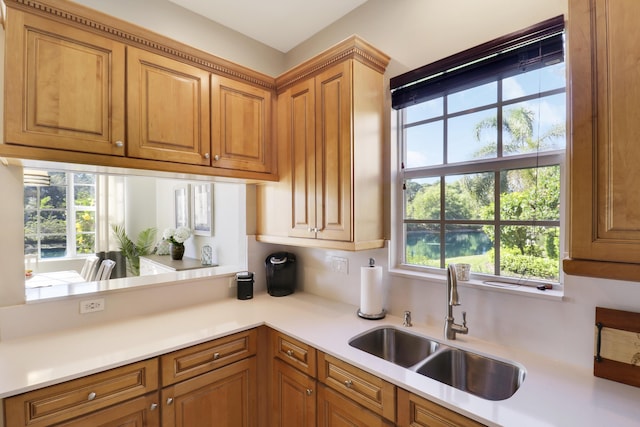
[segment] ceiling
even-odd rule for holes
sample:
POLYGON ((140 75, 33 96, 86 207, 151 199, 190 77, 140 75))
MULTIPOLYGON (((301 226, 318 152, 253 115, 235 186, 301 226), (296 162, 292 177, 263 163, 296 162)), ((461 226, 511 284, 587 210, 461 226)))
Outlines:
POLYGON ((367 1, 368 0, 324 0, 320 1, 298 0, 168 0, 176 4, 241 33, 251 38, 285 53, 367 1))

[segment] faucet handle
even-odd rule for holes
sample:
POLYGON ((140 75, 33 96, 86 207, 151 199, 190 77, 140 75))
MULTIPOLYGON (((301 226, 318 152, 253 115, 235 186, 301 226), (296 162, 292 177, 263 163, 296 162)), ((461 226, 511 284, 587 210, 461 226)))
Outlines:
POLYGON ((463 327, 466 327, 467 326, 466 319, 466 311, 464 311, 462 312, 463 320, 463 327))

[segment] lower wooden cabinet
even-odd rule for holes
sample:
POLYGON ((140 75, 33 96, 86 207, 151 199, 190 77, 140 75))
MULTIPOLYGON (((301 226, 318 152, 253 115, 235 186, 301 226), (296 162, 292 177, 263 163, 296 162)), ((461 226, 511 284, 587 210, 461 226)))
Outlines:
POLYGON ((397 427, 480 427, 484 425, 439 405, 426 399, 422 398, 402 389, 398 389, 397 394, 397 409, 398 413, 397 422, 397 427))
POLYGON ((276 331, 272 331, 270 348, 273 357, 271 379, 271 427, 358 426, 365 427, 392 426, 395 419, 395 387, 374 376, 321 352, 310 346, 276 331), (316 375, 316 359, 318 367, 316 375))
POLYGON ((318 427, 390 427, 395 425, 381 416, 359 405, 350 399, 339 393, 321 384, 318 388, 317 411, 317 423, 318 427))
POLYGON ((257 403, 256 380, 257 371, 255 357, 251 357, 162 389, 161 398, 163 403, 162 412, 162 427, 212 427, 223 426, 246 427, 256 426, 257 403))
POLYGON ((96 427, 159 427, 160 423, 159 394, 156 392, 96 412, 61 424, 56 424, 56 427, 85 427, 89 426, 96 427))
POLYGON ((312 427, 316 425, 317 383, 315 379, 278 359, 274 359, 273 364, 272 395, 271 416, 271 426, 286 427, 312 427))
POLYGON ((214 427, 218 426, 253 427, 258 426, 257 383, 257 329, 253 329, 175 351, 161 356, 4 399, 5 427, 160 427, 214 427))
MULTIPOLYGON (((36 427, 57 425, 79 417, 84 417, 88 425, 94 425, 92 419, 94 415, 104 422, 116 422, 112 416, 119 413, 126 416, 142 410, 136 406, 136 411, 132 412, 130 407, 126 405, 133 399, 156 391, 158 386, 158 364, 157 357, 85 377, 25 393, 5 399, 5 427, 36 427), (115 410, 105 415, 101 410, 108 407, 115 410), (121 405, 128 408, 120 412, 121 405)), ((104 425, 120 425, 108 423, 104 425)))

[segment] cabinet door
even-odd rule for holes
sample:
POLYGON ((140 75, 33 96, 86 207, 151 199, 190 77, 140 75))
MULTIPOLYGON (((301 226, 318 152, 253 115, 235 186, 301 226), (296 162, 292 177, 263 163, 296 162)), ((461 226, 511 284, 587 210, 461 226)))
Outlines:
POLYGON ((322 385, 318 387, 318 404, 317 408, 318 414, 318 427, 391 427, 394 425, 380 416, 362 407, 349 399, 322 385))
POLYGON ((210 165, 210 146, 209 73, 193 66, 140 49, 129 47, 127 51, 127 60, 128 156, 133 157, 199 165, 210 165))
POLYGON ((351 92, 351 61, 345 61, 324 71, 315 78, 316 125, 316 216, 317 238, 338 241, 352 241, 351 203, 352 198, 351 181, 352 160, 351 92))
POLYGON ((397 405, 398 409, 397 426, 400 427, 482 427, 484 425, 432 402, 410 393, 403 389, 398 389, 398 400, 397 405))
POLYGON ((56 427, 84 427, 88 426, 97 427, 160 427, 159 393, 154 393, 149 395, 137 398, 127 402, 119 404, 74 420, 66 423, 56 424, 56 427))
POLYGON ((271 92, 251 85, 211 74, 211 84, 212 92, 211 103, 212 125, 212 166, 227 169, 265 173, 273 173, 273 164, 272 159, 275 154, 272 145, 271 105, 272 101, 271 92))
POLYGON ((286 364, 278 359, 274 359, 273 364, 272 401, 272 427, 313 427, 316 423, 316 381, 311 377, 286 364))
POLYGON ((162 423, 163 427, 214 427, 219 426, 252 427, 257 425, 256 417, 257 411, 257 395, 256 358, 252 357, 162 389, 162 400, 163 404, 162 423))
MULTIPOLYGON (((571 167, 571 258, 640 264, 640 194, 637 190, 637 184, 640 180, 640 144, 640 124, 637 119, 640 108, 640 74, 637 69, 640 56, 640 27, 632 17, 640 16, 640 2, 633 0, 608 1, 604 0, 571 0, 569 4, 571 23, 569 30, 572 120, 571 167)), ((636 266, 627 279, 636 280, 640 269, 636 266)), ((573 274, 581 274, 569 266, 564 270, 573 274)), ((610 272, 615 273, 624 269, 612 267, 610 272)))
POLYGON ((124 155, 125 91, 125 48, 123 44, 62 24, 8 8, 6 43, 6 81, 12 83, 5 85, 5 122, 6 142, 36 147, 115 155, 124 155))
POLYGON ((299 237, 314 238, 316 225, 316 171, 315 116, 315 94, 314 80, 310 79, 297 84, 288 90, 285 97, 280 97, 278 101, 284 103, 281 114, 286 114, 284 129, 278 129, 283 135, 291 154, 290 174, 291 180, 291 204, 292 214, 289 235, 293 237, 299 237))

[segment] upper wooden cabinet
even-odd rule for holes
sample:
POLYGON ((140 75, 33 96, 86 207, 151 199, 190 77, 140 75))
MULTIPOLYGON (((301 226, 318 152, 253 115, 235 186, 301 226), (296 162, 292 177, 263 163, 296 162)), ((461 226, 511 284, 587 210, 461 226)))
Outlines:
POLYGON ((125 155, 125 46, 121 43, 75 28, 60 25, 53 21, 8 8, 6 40, 5 111, 5 138, 8 143, 36 147, 116 155, 125 155))
POLYGON ((270 173, 275 170, 272 131, 272 102, 271 91, 217 75, 211 75, 212 147, 212 166, 217 168, 252 171, 262 173, 270 173))
POLYGON ((277 134, 281 147, 278 160, 280 182, 276 184, 260 185, 257 192, 258 210, 257 240, 265 242, 349 250, 377 248, 384 246, 383 213, 383 194, 384 178, 383 169, 384 121, 383 73, 389 58, 357 37, 353 37, 278 78, 278 113, 277 134))
POLYGON ((199 68, 143 50, 131 47, 127 48, 127 63, 128 155, 132 157, 205 165, 210 165, 210 144, 209 73, 199 68))
POLYGON ((640 16, 640 2, 633 0, 570 0, 569 5, 569 36, 571 128, 571 176, 570 259, 564 261, 564 273, 640 281, 640 194, 636 187, 640 179, 640 123, 637 119, 640 109, 640 76, 637 66, 640 61, 640 28, 632 17, 640 16))
POLYGON ((275 79, 74 3, 56 0, 25 2, 21 0, 6 0, 5 138, 0 145, 0 156, 27 159, 216 176, 253 181, 277 180, 272 118, 275 79))

